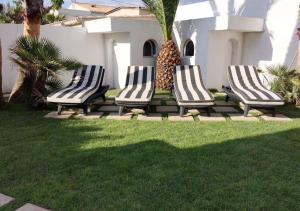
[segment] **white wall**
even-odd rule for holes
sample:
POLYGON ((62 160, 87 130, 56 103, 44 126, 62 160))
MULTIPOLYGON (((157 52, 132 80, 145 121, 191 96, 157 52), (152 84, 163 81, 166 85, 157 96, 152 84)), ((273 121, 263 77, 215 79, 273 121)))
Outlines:
POLYGON ((2 74, 3 80, 2 82, 3 92, 10 92, 15 82, 15 81, 17 74, 17 70, 15 65, 11 62, 9 58, 10 56, 9 47, 10 49, 13 45, 17 37, 21 36, 23 32, 23 28, 21 25, 5 24, 0 24, 0 36, 2 43, 2 60, 3 64, 2 69, 2 74))
POLYGON ((208 38, 208 46, 207 55, 208 53, 207 62, 207 70, 206 78, 207 76, 206 85, 210 88, 216 88, 220 90, 222 88, 222 84, 228 86, 227 71, 227 66, 235 64, 240 64, 242 55, 243 35, 241 32, 225 31, 210 31, 208 38), (233 49, 232 48, 232 41, 236 42, 236 49, 233 49), (235 54, 231 51, 236 50, 235 54), (235 59, 231 57, 236 57, 235 59))
POLYGON ((163 38, 160 27, 156 21, 145 21, 147 22, 140 21, 136 21, 132 26, 130 32, 131 54, 131 65, 135 65, 140 66, 140 65, 147 66, 155 66, 156 60, 156 58, 147 57, 143 57, 143 51, 144 43, 148 40, 150 39, 155 41, 157 45, 157 53, 158 53, 163 43, 163 38))
POLYGON ((136 66, 155 66, 156 58, 154 57, 143 57, 143 47, 145 42, 150 39, 155 41, 157 44, 157 52, 158 52, 163 42, 163 38, 160 27, 154 19, 145 18, 147 19, 125 18, 105 18, 86 22, 87 32, 92 34, 105 33, 105 49, 106 61, 108 72, 106 76, 112 87, 117 88, 124 88, 126 80, 127 67, 131 65, 136 66))
POLYGON ((238 44, 237 45, 236 59, 235 63, 240 63, 242 57, 243 35, 241 32, 230 31, 226 31, 222 30, 218 31, 212 30, 215 25, 215 18, 210 18, 206 19, 202 19, 182 21, 176 23, 174 32, 174 36, 180 49, 182 58, 182 64, 200 65, 202 73, 203 80, 205 84, 208 88, 214 88, 221 89, 222 85, 227 85, 227 77, 226 73, 228 65, 231 65, 231 51, 230 40, 236 40, 238 44), (192 57, 183 57, 183 51, 184 45, 187 39, 193 40, 195 47, 195 55, 192 57))
POLYGON ((262 66, 273 64, 283 64, 294 67, 297 65, 295 60, 293 63, 293 59, 297 52, 298 40, 295 34, 297 26, 298 9, 300 2, 300 0, 277 0, 276 3, 271 4, 265 7, 269 9, 263 13, 257 14, 265 18, 265 29, 264 33, 245 33, 244 41, 243 64, 252 64, 262 66))
MULTIPOLYGON (((74 58, 81 62, 85 64, 99 64, 103 65, 105 61, 103 47, 103 36, 100 34, 87 34, 84 28, 71 28, 51 26, 42 26, 41 31, 41 36, 46 37, 51 40, 62 50, 63 56, 68 57, 74 58)), ((10 92, 15 82, 18 70, 16 66, 10 61, 9 56, 10 56, 9 49, 14 43, 17 38, 22 35, 23 27, 22 25, 8 24, 0 24, 0 36, 2 40, 3 56, 3 88, 4 92, 10 92)), ((67 76, 63 75, 62 79, 66 82, 70 80, 70 72, 67 76)))
POLYGON ((105 40, 106 70, 106 78, 108 83, 111 87, 118 88, 123 88, 125 85, 126 78, 127 68, 130 64, 131 48, 129 40, 129 33, 111 33, 109 34, 105 34, 104 36, 105 40))
POLYGON ((203 80, 206 85, 208 80, 207 75, 208 70, 207 65, 208 53, 207 55, 208 47, 208 35, 209 29, 213 28, 214 24, 214 19, 198 19, 196 20, 191 20, 179 22, 175 22, 174 34, 177 44, 180 49, 181 55, 182 57, 183 47, 187 39, 191 39, 194 43, 195 47, 195 52, 194 57, 184 58, 182 60, 182 64, 186 65, 189 64, 193 65, 196 64, 201 66, 203 80))
MULTIPOLYGON (((233 16, 252 17, 265 19, 265 28, 264 33, 245 33, 244 38, 244 49, 242 61, 243 64, 251 64, 255 65, 266 64, 283 64, 294 67, 296 64, 292 62, 297 50, 297 39, 295 35, 297 25, 298 11, 300 0, 181 0, 179 8, 177 12, 177 20, 185 20, 203 18, 229 15, 233 16)), ((207 30, 204 27, 203 30, 207 30)))

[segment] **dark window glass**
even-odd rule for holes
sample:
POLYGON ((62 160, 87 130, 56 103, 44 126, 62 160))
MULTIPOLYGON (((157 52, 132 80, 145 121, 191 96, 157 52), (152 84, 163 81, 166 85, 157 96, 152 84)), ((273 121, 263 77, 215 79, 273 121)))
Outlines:
POLYGON ((186 42, 184 49, 184 56, 194 56, 194 43, 190 40, 186 42))
POLYGON ((156 45, 154 41, 150 40, 149 40, 145 42, 143 49, 143 56, 146 57, 152 57, 156 56, 156 45))

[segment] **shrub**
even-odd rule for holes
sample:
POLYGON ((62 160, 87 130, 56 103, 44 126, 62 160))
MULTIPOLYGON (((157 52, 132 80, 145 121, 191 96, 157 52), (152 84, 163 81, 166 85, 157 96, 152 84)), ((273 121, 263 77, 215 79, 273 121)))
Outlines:
POLYGON ((20 67, 20 70, 24 78, 23 81, 22 93, 26 102, 27 106, 31 108, 40 106, 46 103, 45 97, 51 92, 62 87, 62 83, 58 76, 60 70, 72 70, 77 69, 82 65, 75 60, 67 58, 63 58, 60 49, 53 43, 45 38, 38 39, 25 37, 20 37, 16 42, 15 46, 10 49, 12 55, 11 60, 20 67))
POLYGON ((294 69, 290 69, 285 66, 281 65, 276 65, 278 66, 271 66, 267 67, 268 72, 275 77, 273 81, 271 81, 271 87, 273 91, 279 94, 284 98, 286 102, 298 104, 300 100, 299 101, 300 95, 300 85, 299 81, 300 77, 300 73, 296 70, 294 69))

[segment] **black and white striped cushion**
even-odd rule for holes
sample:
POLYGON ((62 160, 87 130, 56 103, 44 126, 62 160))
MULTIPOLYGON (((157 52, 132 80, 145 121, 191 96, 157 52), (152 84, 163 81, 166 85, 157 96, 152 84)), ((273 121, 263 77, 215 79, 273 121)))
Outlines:
POLYGON ((233 92, 237 95, 242 99, 243 103, 251 105, 283 105, 284 103, 283 99, 280 96, 264 87, 259 78, 257 70, 254 66, 228 66, 228 74, 229 82, 233 92))
POLYGON ((116 98, 116 102, 119 103, 148 103, 151 101, 154 90, 155 71, 154 67, 150 66, 129 66, 128 70, 125 88, 121 91, 121 92, 116 98))
POLYGON ((187 65, 183 66, 176 66, 174 78, 174 89, 176 98, 179 105, 214 105, 214 98, 210 92, 204 86, 201 74, 200 66, 196 65, 193 66, 187 65))
POLYGON ((67 87, 63 89, 53 93, 47 97, 47 101, 55 103, 61 103, 80 104, 84 102, 91 96, 96 93, 101 86, 102 86, 103 78, 105 70, 102 66, 90 65, 86 65, 81 68, 75 71, 73 75, 72 80, 67 87))

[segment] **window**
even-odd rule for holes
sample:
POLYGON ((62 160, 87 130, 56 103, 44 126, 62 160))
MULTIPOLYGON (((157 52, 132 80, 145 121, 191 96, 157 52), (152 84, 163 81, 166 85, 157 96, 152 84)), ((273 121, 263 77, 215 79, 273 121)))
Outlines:
POLYGON ((188 39, 185 43, 183 51, 184 51, 184 56, 187 57, 194 56, 194 45, 193 41, 189 40, 188 39))
POLYGON ((147 40, 144 45, 143 50, 143 56, 146 57, 155 57, 157 52, 156 47, 156 42, 153 40, 147 40))

